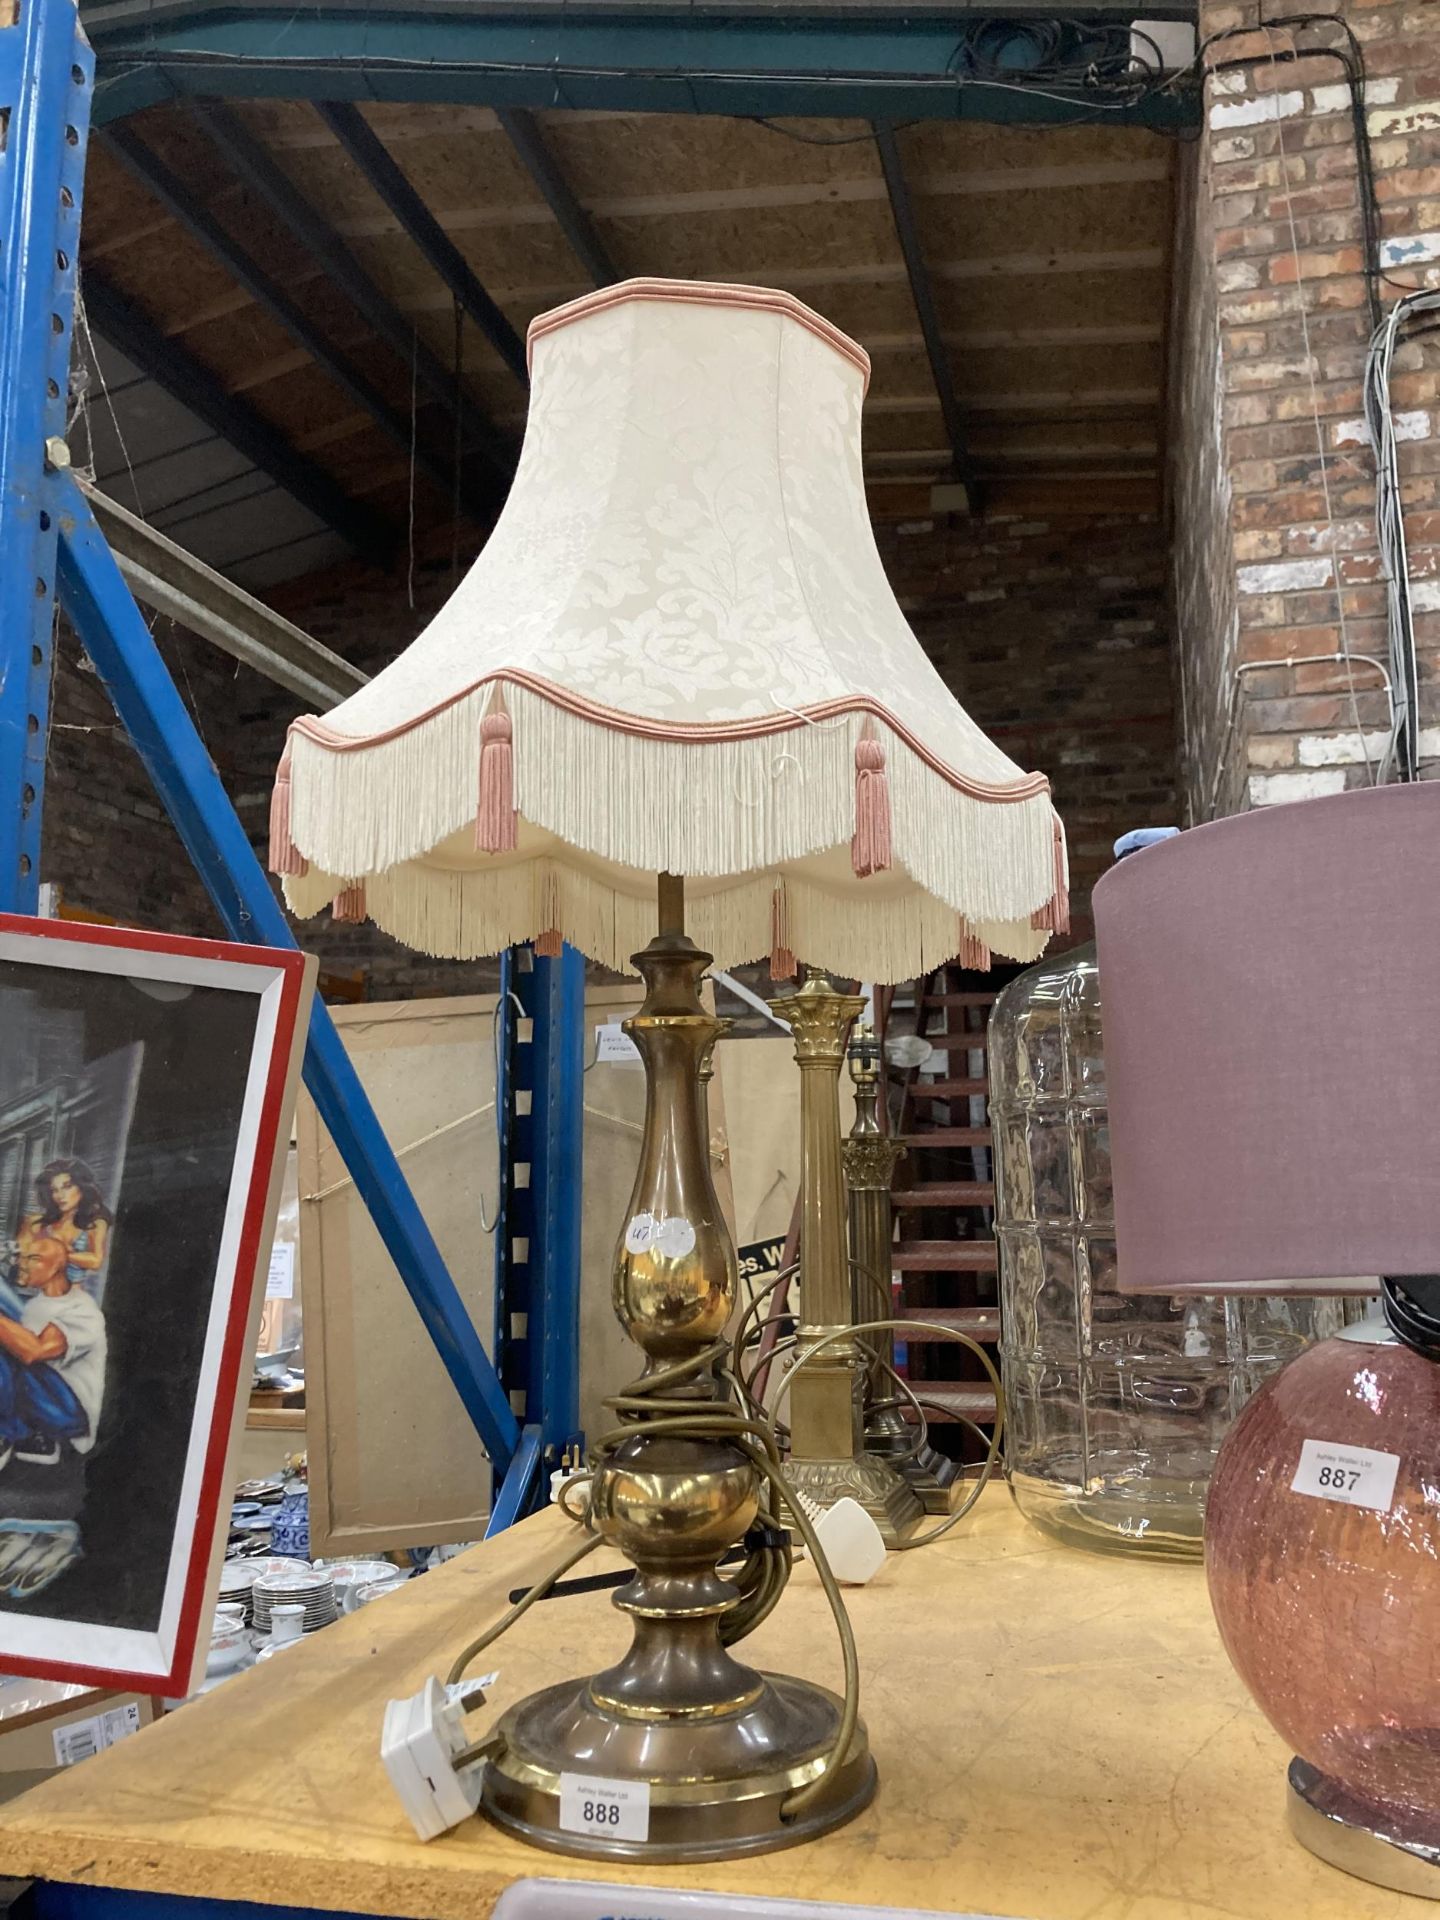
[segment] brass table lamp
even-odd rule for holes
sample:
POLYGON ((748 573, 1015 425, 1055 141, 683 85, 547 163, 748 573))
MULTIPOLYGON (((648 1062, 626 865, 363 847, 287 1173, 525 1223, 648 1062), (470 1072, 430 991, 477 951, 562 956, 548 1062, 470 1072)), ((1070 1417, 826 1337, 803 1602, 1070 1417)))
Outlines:
MULTIPOLYGON (((711 1185, 701 1118, 702 1066, 719 1026, 697 997, 703 970, 768 955, 777 977, 809 958, 854 978, 907 979, 980 942, 1023 960, 1036 957, 1065 913, 1064 842, 1043 775, 1023 773, 963 714, 909 629, 884 575, 866 514, 859 432, 868 357, 794 297, 764 289, 639 280, 602 290, 531 324, 532 401, 520 466, 502 517, 470 573, 424 633, 347 703, 293 724, 271 803, 271 858, 297 914, 337 903, 432 955, 474 957, 526 939, 551 952, 565 939, 608 968, 639 967, 648 992, 629 1028, 646 1063, 647 1107, 639 1170, 614 1261, 614 1306, 644 1354, 644 1372, 609 1404, 617 1425, 593 1443, 593 1523, 636 1567, 616 1602, 634 1622, 631 1651, 610 1671, 551 1687, 511 1708, 486 1742, 482 1811, 542 1847, 638 1860, 698 1860, 794 1844, 855 1815, 874 1791, 875 1773, 858 1716, 858 1667, 834 1581, 818 1566, 843 1636, 845 1694, 743 1667, 731 1649, 781 1601, 789 1564, 778 1459, 767 1431, 739 1407, 728 1378, 736 1261, 711 1185), (597 1779, 619 1814, 595 1817, 597 1779)), ((830 1112, 810 1259, 823 1262, 818 1309, 838 1324, 850 1313, 835 1091, 847 1013, 833 1013, 805 1098, 830 1112)), ((814 1010, 821 985, 794 998, 814 1010)))
MULTIPOLYGON (((881 1091, 879 1043, 869 1026, 859 1026, 847 1051, 848 1069, 854 1088, 855 1118, 842 1150, 849 1201, 852 1271, 852 1311, 857 1324, 892 1315, 893 1214, 891 1192, 895 1168, 907 1149, 881 1128, 878 1110, 881 1091)), ((946 1514, 951 1506, 949 1488, 956 1475, 956 1464, 937 1452, 901 1414, 899 1397, 894 1390, 895 1337, 889 1331, 865 1337, 874 1359, 867 1371, 863 1421, 864 1448, 891 1466, 914 1491, 926 1513, 946 1514)))

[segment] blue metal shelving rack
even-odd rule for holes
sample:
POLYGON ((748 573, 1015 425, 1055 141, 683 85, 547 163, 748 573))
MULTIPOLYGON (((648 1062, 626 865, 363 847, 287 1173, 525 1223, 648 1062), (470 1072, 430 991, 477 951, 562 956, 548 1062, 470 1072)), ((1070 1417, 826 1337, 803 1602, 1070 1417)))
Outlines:
MULTIPOLYGON (((95 66, 72 0, 23 0, 18 24, 0 28, 0 109, 10 113, 0 158, 0 909, 36 911, 56 598, 73 624, 233 938, 262 944, 295 945, 283 912, 83 495, 70 475, 64 440, 84 166, 95 66)), ((510 1184, 530 1158, 528 1260, 516 1261, 513 1239, 500 1239, 497 1295, 507 1302, 507 1331, 527 1316, 521 1369, 502 1385, 323 1005, 315 1008, 305 1056, 305 1081, 490 1457, 495 1478, 492 1527, 522 1516, 542 1498, 543 1469, 577 1427, 578 1236, 583 966, 570 949, 525 973, 530 1038, 517 1046, 516 1085, 528 1083, 527 1112, 510 1099, 500 1108, 502 1156, 510 1184)))

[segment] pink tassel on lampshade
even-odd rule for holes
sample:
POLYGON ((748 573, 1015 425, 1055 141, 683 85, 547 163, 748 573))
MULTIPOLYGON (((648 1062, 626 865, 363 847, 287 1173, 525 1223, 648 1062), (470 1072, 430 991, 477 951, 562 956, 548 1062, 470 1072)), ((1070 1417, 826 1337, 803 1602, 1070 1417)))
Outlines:
POLYGON ((1031 924, 1034 930, 1062 934, 1070 932, 1069 895, 1063 832, 1057 817, 1053 830, 1055 890, 1049 901, 1032 915, 1031 924))
POLYGON ((338 924, 356 924, 364 922, 367 917, 365 889, 362 883, 351 883, 339 892, 334 898, 331 909, 333 921, 338 924))
POLYGON ((547 958, 558 958, 562 953, 564 942, 561 932, 553 927, 539 934, 532 943, 535 956, 547 958))
POLYGON ((514 851, 517 845, 517 821, 513 795, 513 723, 498 691, 495 702, 482 720, 477 809, 474 842, 477 851, 497 853, 514 851))
POLYGON ((872 720, 867 716, 855 749, 856 782, 855 831, 852 840, 852 867, 857 877, 867 877, 892 866, 892 827, 885 750, 876 733, 872 720))
POLYGON ((958 961, 961 966, 976 971, 988 971, 992 964, 991 952, 987 944, 976 935, 962 917, 960 946, 958 961))
POLYGON ((308 872, 308 862, 294 844, 291 829, 291 752, 288 739, 278 767, 271 795, 269 823, 269 867, 271 872, 282 877, 304 877, 308 872))
POLYGON ((772 896, 772 945, 770 957, 770 976, 772 980, 794 979, 797 975, 798 969, 795 955, 789 944, 788 916, 783 885, 777 885, 772 896))

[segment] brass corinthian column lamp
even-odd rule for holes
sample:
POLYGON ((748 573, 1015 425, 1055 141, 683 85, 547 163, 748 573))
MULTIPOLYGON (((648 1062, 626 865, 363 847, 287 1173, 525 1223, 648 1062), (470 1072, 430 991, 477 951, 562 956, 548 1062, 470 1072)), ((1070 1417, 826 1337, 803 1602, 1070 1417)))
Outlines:
MULTIPOLYGON (((790 1845, 853 1817, 874 1792, 852 1644, 829 1569, 819 1566, 847 1654, 845 1694, 742 1666, 732 1650, 781 1600, 790 1556, 776 1525, 785 1493, 770 1434, 737 1404, 728 1374, 737 1267, 710 1178, 702 1116, 702 1066, 719 1027, 697 992, 712 957, 726 967, 769 953, 774 975, 793 974, 796 953, 852 978, 905 979, 983 944, 1031 960, 1065 916, 1064 844, 1045 780, 1012 764, 959 709, 908 628, 885 578, 866 514, 858 425, 869 365, 863 350, 789 295, 756 288, 641 280, 606 289, 533 322, 531 407, 518 475, 501 519, 468 577, 413 645, 334 713, 292 725, 271 805, 272 861, 295 911, 369 918, 414 948, 468 958, 527 940, 552 953, 564 939, 612 969, 639 968, 647 997, 628 1027, 646 1064, 647 1106, 639 1169, 614 1259, 614 1306, 645 1357, 641 1376, 609 1403, 617 1424, 592 1445, 594 1539, 618 1546, 637 1570, 615 1599, 634 1625, 631 1649, 610 1671, 553 1686, 512 1707, 484 1743, 483 1813, 542 1847, 649 1861, 700 1859, 790 1845), (598 1783, 622 1816, 595 1817, 598 1783), (722 1574, 719 1562, 743 1538, 746 1557, 722 1574)), ((837 1144, 815 1237, 844 1224, 837 1144)), ((833 1132, 838 1051, 827 1064, 833 1132)))
MULTIPOLYGON (((857 1324, 893 1315, 891 1291, 893 1230, 892 1184, 896 1167, 906 1150, 903 1144, 882 1129, 879 1119, 881 1048, 870 1027, 857 1028, 846 1055, 854 1089, 855 1119, 842 1149, 849 1200, 854 1318, 857 1324)), ((893 1332, 888 1330, 869 1337, 879 1379, 875 1391, 865 1395, 863 1429, 865 1450, 889 1464, 915 1492, 927 1514, 949 1512, 950 1486, 957 1472, 954 1462, 937 1453, 901 1415, 899 1398, 892 1392, 895 1349, 893 1332)))

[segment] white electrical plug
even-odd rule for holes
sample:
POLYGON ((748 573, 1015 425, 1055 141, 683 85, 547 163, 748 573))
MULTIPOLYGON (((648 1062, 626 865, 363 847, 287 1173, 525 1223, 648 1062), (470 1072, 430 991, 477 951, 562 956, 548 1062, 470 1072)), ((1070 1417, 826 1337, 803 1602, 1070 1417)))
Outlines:
POLYGON ((453 1828, 475 1814, 480 1799, 484 1761, 477 1760, 457 1770, 453 1761, 470 1744, 462 1724, 468 1706, 483 1704, 484 1692, 476 1685, 446 1689, 433 1675, 417 1695, 387 1703, 381 1736, 381 1756, 391 1782, 420 1839, 429 1840, 453 1828))
POLYGON ((844 1496, 828 1507, 823 1507, 809 1495, 797 1493, 797 1497, 811 1523, 826 1559, 837 1580, 844 1585, 861 1585, 867 1583, 886 1561, 886 1549, 878 1525, 862 1505, 850 1496, 844 1496))

